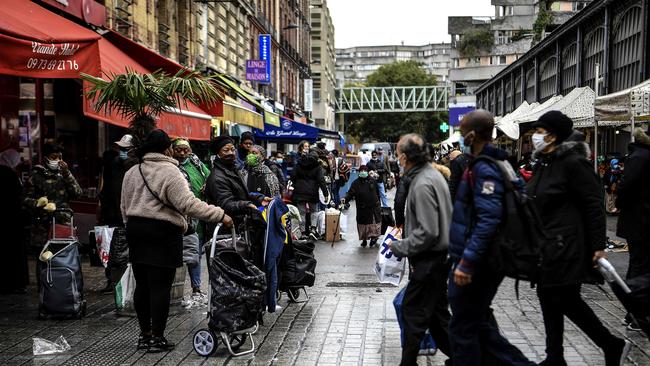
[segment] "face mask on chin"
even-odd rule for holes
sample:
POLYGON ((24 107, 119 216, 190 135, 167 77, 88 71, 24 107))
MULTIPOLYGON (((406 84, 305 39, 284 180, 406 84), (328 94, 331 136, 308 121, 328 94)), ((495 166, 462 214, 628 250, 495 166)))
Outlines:
POLYGON ((179 164, 184 165, 189 162, 189 157, 188 157, 183 160, 179 162, 181 163, 179 164))
POLYGON ((119 153, 119 159, 122 160, 126 160, 128 157, 128 151, 124 150, 120 150, 119 153))

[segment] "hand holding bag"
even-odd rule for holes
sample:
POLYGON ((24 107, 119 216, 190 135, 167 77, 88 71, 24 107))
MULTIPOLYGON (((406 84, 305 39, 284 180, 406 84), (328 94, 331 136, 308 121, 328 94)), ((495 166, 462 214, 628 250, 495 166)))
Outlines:
POLYGON ((390 250, 389 245, 390 241, 395 241, 401 239, 402 234, 401 229, 390 227, 388 227, 381 245, 379 247, 376 261, 374 269, 380 283, 387 283, 398 286, 400 283, 405 271, 406 258, 398 257, 390 250))

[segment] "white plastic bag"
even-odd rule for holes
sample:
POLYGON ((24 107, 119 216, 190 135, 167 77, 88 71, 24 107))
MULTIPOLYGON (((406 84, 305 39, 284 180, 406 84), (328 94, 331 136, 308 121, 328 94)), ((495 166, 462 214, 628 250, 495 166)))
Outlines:
POLYGON ((381 245, 379 247, 374 270, 380 283, 387 283, 398 286, 400 283, 405 271, 406 258, 397 257, 393 254, 388 245, 390 241, 395 241, 401 239, 402 232, 399 228, 388 227, 381 245))
POLYGON ((124 311, 128 312, 134 310, 133 303, 133 296, 136 284, 133 274, 132 265, 129 263, 126 270, 122 276, 120 280, 115 287, 115 300, 116 308, 118 312, 124 311))
POLYGON ((313 214, 314 215, 316 216, 316 231, 319 236, 321 236, 325 234, 326 230, 326 216, 325 211, 319 211, 313 214))
POLYGON ((107 226, 95 226, 94 228, 97 251, 99 255, 101 261, 104 267, 107 267, 110 251, 110 244, 112 239, 113 233, 115 228, 110 228, 107 226))
POLYGON ((42 338, 37 337, 33 338, 33 355, 37 356, 42 355, 46 355, 65 352, 71 349, 71 348, 63 336, 61 335, 57 340, 53 342, 42 338))

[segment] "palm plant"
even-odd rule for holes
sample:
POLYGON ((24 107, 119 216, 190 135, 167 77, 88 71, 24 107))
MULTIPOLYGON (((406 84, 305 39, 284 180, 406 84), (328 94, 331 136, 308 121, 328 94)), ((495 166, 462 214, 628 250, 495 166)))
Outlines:
POLYGON ((176 108, 181 109, 189 102, 196 104, 211 106, 219 100, 223 100, 224 94, 212 81, 211 77, 204 77, 200 73, 181 70, 172 77, 160 70, 149 74, 143 74, 127 69, 125 74, 111 74, 105 79, 82 73, 80 78, 91 85, 90 89, 86 91, 86 95, 93 101, 95 110, 111 112, 115 110, 124 118, 129 119, 131 131, 135 138, 142 139, 150 131, 155 128, 155 118, 163 112, 176 108))

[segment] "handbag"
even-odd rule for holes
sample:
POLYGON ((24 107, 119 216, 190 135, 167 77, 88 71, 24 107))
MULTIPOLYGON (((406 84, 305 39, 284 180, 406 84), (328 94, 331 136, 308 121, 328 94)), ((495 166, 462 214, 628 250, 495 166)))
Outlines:
POLYGON ((191 218, 189 218, 180 211, 173 206, 166 203, 155 193, 153 191, 148 184, 145 178, 141 168, 142 164, 138 164, 139 171, 145 185, 147 189, 154 198, 158 201, 164 206, 178 213, 186 219, 187 223, 187 229, 183 235, 185 236, 190 235, 196 232, 196 227, 198 223, 198 220, 195 221, 191 218))

